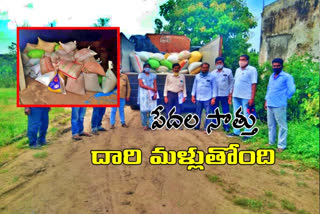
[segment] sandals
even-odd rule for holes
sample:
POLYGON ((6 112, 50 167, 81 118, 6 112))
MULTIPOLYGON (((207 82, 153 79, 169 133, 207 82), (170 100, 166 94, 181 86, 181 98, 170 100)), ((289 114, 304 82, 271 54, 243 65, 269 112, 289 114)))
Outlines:
POLYGON ((92 136, 88 133, 84 132, 78 135, 81 136, 91 137, 92 136))

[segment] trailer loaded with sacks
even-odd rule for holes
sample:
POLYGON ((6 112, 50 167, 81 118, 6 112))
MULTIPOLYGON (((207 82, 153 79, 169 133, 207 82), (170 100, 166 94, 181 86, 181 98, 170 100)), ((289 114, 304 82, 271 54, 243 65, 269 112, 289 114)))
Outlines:
POLYGON ((151 65, 151 72, 157 74, 157 86, 160 97, 158 100, 158 104, 164 105, 163 91, 167 73, 172 73, 172 65, 175 63, 179 63, 181 67, 180 73, 184 74, 186 78, 187 97, 185 102, 182 106, 182 112, 195 112, 195 105, 191 101, 191 93, 194 79, 196 74, 200 73, 200 66, 202 62, 206 62, 210 64, 210 71, 215 70, 215 58, 221 56, 222 44, 222 37, 219 36, 204 46, 200 46, 190 47, 190 39, 185 36, 177 35, 157 34, 135 35, 127 39, 125 35, 121 33, 121 68, 122 72, 128 75, 131 87, 131 95, 130 100, 126 103, 133 109, 140 109, 137 103, 138 91, 138 75, 143 69, 143 64, 147 62, 151 65))

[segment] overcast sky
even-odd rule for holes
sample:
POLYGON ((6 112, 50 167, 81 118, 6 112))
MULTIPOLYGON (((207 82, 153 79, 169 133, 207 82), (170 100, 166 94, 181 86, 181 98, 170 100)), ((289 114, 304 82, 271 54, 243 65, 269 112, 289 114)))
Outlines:
MULTIPOLYGON (((4 53, 8 52, 8 46, 12 42, 16 41, 16 33, 15 29, 17 25, 20 26, 27 22, 31 26, 45 26, 51 22, 55 22, 57 26, 93 26, 98 17, 111 17, 110 26, 120 26, 120 30, 128 36, 135 34, 154 33, 154 18, 159 18, 159 6, 167 0, 97 0, 85 1, 63 0, 47 1, 49 0, 0 0, 0 53, 4 53)), ((255 17, 258 22, 258 26, 251 32, 251 37, 249 41, 254 49, 259 50, 262 3, 262 0, 246 0, 250 11, 255 17)), ((265 0, 266 5, 276 0, 265 0)))

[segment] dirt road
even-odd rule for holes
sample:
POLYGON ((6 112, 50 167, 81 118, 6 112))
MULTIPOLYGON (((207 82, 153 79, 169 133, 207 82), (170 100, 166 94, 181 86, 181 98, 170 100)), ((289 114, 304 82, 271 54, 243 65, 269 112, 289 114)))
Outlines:
MULTIPOLYGON (((171 150, 185 150, 190 146, 196 146, 200 149, 205 150, 210 146, 226 146, 232 142, 240 142, 235 139, 226 138, 223 132, 217 131, 209 136, 199 131, 176 130, 144 131, 141 126, 139 112, 126 107, 126 119, 130 128, 121 128, 117 117, 116 129, 110 130, 109 120, 107 112, 103 122, 108 131, 81 141, 73 142, 69 131, 61 135, 48 146, 39 150, 26 149, 18 158, 0 167, 0 213, 35 213, 66 213, 70 214, 109 213, 215 213, 219 214, 242 213, 307 213, 319 213, 319 174, 313 170, 298 171, 297 162, 292 162, 277 160, 275 166, 227 166, 206 166, 205 171, 187 171, 185 166, 154 166, 149 164, 148 159, 154 146, 163 146, 171 150), (95 166, 91 164, 90 150, 121 150, 127 148, 142 148, 143 163, 138 166, 115 165, 101 166, 95 166), (42 152, 47 153, 47 157, 41 158, 35 158, 33 154, 42 152)), ((88 108, 85 120, 85 131, 90 129, 91 108, 88 108)), ((246 147, 241 142, 241 148, 246 147)))

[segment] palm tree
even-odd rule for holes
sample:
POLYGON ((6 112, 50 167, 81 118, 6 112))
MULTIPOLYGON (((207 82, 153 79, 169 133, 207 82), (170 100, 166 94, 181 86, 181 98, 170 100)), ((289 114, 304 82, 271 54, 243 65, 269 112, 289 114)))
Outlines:
POLYGON ((111 26, 109 24, 110 18, 99 18, 98 20, 97 18, 97 23, 94 23, 94 26, 97 27, 106 27, 111 26))

